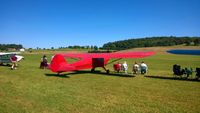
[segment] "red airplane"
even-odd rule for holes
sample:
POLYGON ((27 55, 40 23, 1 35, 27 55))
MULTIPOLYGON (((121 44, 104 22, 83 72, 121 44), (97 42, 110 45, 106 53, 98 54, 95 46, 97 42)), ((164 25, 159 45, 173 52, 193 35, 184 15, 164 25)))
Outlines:
POLYGON ((92 73, 94 71, 96 67, 101 67, 105 69, 108 74, 109 72, 109 70, 106 70, 105 66, 106 66, 108 62, 111 58, 115 58, 119 59, 124 58, 142 58, 150 56, 155 54, 155 52, 117 52, 115 53, 72 53, 60 54, 56 54, 53 58, 51 64, 47 67, 53 72, 55 72, 59 74, 63 72, 74 71, 76 71, 86 69, 91 69, 92 73), (66 63, 68 62, 64 59, 66 58, 75 58, 80 59, 76 62, 72 63, 66 63))

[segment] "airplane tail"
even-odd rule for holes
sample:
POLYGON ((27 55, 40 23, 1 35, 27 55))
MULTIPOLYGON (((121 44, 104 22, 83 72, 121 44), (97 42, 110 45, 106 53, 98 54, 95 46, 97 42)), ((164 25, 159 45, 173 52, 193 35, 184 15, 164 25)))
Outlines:
POLYGON ((56 54, 53 58, 50 65, 48 66, 50 70, 51 68, 51 71, 61 73, 62 72, 71 71, 75 70, 75 67, 70 65, 71 64, 67 64, 67 62, 64 57, 64 56, 60 54, 56 54))
POLYGON ((67 62, 64 57, 60 54, 56 54, 53 58, 50 65, 49 64, 49 69, 50 69, 54 72, 58 72, 58 69, 59 71, 62 66, 63 65, 67 63, 67 62))

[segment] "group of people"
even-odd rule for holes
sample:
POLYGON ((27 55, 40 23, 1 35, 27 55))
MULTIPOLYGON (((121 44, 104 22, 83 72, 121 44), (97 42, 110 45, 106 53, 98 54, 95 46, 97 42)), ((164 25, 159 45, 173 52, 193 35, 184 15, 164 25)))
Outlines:
MULTIPOLYGON (((17 69, 17 65, 18 67, 17 62, 17 58, 16 54, 14 54, 10 56, 10 60, 12 64, 11 67, 12 71, 13 70, 17 69)), ((41 58, 40 64, 40 68, 43 69, 47 68, 48 67, 48 63, 46 55, 42 55, 44 56, 41 58)))
POLYGON ((134 65, 133 63, 133 67, 132 72, 135 74, 139 73, 140 70, 141 74, 146 74, 148 70, 148 68, 147 64, 143 63, 145 62, 143 60, 140 65, 136 62, 135 63, 134 65))
POLYGON ((181 76, 186 75, 186 79, 187 78, 191 75, 192 75, 193 72, 197 72, 196 73, 197 77, 199 74, 198 74, 200 70, 200 68, 197 67, 196 70, 197 71, 193 71, 193 70, 191 67, 187 68, 188 67, 182 68, 181 67, 179 64, 174 64, 173 67, 173 71, 174 75, 180 76, 183 77, 181 76))
MULTIPOLYGON (((145 64, 142 60, 141 64, 139 64, 136 62, 133 64, 132 69, 132 73, 136 74, 140 72, 142 74, 146 74, 148 70, 148 68, 147 64, 145 64)), ((113 65, 115 71, 119 73, 120 71, 124 71, 127 75, 128 71, 128 66, 126 62, 126 61, 122 64, 118 62, 118 63, 113 65)))
POLYGON ((113 65, 115 71, 117 71, 119 73, 121 70, 125 72, 126 73, 127 73, 128 67, 127 63, 126 62, 126 61, 122 64, 118 62, 118 63, 113 65))

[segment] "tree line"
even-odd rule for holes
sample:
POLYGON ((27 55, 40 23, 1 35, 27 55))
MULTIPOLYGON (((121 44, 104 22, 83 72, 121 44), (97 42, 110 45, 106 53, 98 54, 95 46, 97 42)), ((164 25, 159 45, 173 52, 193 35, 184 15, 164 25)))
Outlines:
POLYGON ((109 49, 114 50, 123 50, 132 48, 141 47, 147 47, 164 46, 171 46, 184 44, 188 46, 191 45, 197 46, 200 45, 200 37, 177 37, 171 36, 169 37, 150 37, 144 38, 132 39, 117 41, 113 42, 109 42, 105 44, 104 44, 102 48, 104 49, 111 50, 109 49))
MULTIPOLYGON (((200 44, 200 37, 179 37, 172 36, 168 37, 152 37, 142 38, 130 39, 118 41, 113 42, 109 42, 103 45, 103 47, 98 47, 94 45, 89 46, 81 46, 77 45, 65 47, 60 47, 57 49, 67 49, 65 48, 74 49, 87 49, 96 51, 100 49, 101 50, 123 50, 132 48, 143 47, 147 47, 164 46, 169 46, 185 44, 185 45, 190 46, 188 45, 199 46, 200 44)), ((0 44, 0 49, 1 51, 18 50, 24 47, 20 44, 0 44)), ((37 50, 39 50, 42 48, 37 47, 37 50)), ((51 49, 56 49, 53 47, 51 47, 51 49)), ((47 48, 43 48, 44 50, 47 48)), ((31 49, 33 48, 28 48, 31 49)))
POLYGON ((64 47, 59 47, 59 49, 66 49, 64 48, 73 49, 87 49, 98 50, 99 49, 98 46, 94 45, 93 47, 93 45, 89 46, 90 45, 86 46, 83 46, 76 45, 72 46, 64 47))
POLYGON ((0 50, 5 51, 9 51, 9 49, 12 50, 18 50, 24 47, 20 44, 0 44, 0 50))

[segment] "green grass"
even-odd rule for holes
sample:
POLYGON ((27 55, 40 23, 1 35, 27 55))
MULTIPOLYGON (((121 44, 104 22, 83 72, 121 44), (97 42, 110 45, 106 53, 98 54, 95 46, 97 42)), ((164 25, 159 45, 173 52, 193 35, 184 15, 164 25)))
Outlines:
MULTIPOLYGON (((154 76, 157 78, 147 77, 140 75, 130 75, 130 77, 116 76, 111 76, 103 74, 94 74, 85 72, 73 73, 66 73, 62 76, 54 76, 52 72, 48 70, 39 69, 40 58, 44 54, 24 54, 25 60, 19 63, 19 68, 16 70, 10 70, 10 68, 6 66, 0 66, 0 112, 3 113, 72 113, 143 113, 175 113, 198 113, 200 110, 200 81, 193 81, 178 79, 169 79, 173 77, 172 72, 172 65, 177 63, 184 67, 190 67, 194 68, 199 66, 200 56, 164 54, 158 52, 156 55, 142 59, 123 59, 119 61, 122 63, 126 60, 129 65, 129 72, 131 72, 131 64, 136 61, 139 62, 144 61, 148 64, 149 68, 148 76, 154 76)), ((112 70, 112 64, 110 64, 106 67, 112 70)), ((190 79, 194 79, 194 73, 193 75, 190 79)), ((50 55, 47 56, 50 60, 50 55)))

